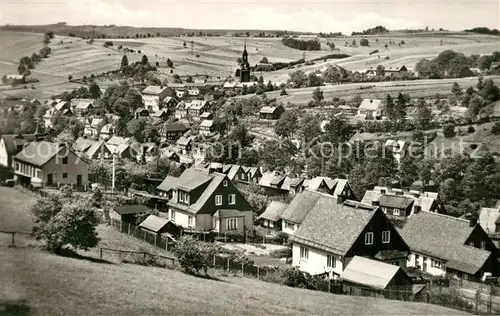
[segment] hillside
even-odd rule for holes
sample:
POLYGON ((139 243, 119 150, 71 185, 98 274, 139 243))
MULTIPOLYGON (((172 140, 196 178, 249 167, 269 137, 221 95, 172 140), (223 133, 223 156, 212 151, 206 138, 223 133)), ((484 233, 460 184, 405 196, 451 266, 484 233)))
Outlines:
POLYGON ((30 311, 35 315, 98 315, 193 314, 344 314, 412 315, 423 314, 458 315, 458 311, 432 305, 368 298, 363 298, 365 304, 360 304, 360 297, 342 296, 300 289, 290 288, 246 278, 226 277, 220 280, 213 280, 198 278, 175 271, 124 264, 118 265, 112 264, 92 263, 85 260, 72 259, 56 256, 30 249, 16 249, 0 247, 0 254, 2 261, 2 282, 0 282, 0 315, 7 304, 17 305, 20 310, 30 311))

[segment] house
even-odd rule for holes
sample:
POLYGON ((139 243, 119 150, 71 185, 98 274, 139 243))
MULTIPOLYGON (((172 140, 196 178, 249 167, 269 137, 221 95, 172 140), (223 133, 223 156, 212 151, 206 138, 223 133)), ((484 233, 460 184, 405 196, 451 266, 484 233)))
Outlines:
POLYGON ((342 179, 338 178, 332 179, 328 177, 316 177, 314 178, 305 180, 303 185, 304 189, 331 194, 335 197, 342 197, 346 199, 356 200, 354 192, 346 179, 342 179))
POLYGON ((380 208, 349 200, 343 201, 325 193, 313 193, 318 196, 305 206, 306 216, 299 228, 290 239, 293 245, 292 250, 292 265, 312 275, 328 273, 330 278, 341 275, 344 270, 355 256, 361 256, 398 265, 405 268, 409 252, 409 248, 405 241, 387 218, 380 208))
POLYGON ((497 248, 482 227, 473 220, 467 220, 430 212, 420 212, 410 217, 399 231, 411 250, 407 265, 411 267, 416 267, 428 274, 435 276, 456 277, 479 282, 486 273, 490 273, 494 276, 499 276, 499 263, 497 259, 497 248))
POLYGON ((79 137, 73 144, 73 150, 81 156, 85 156, 88 159, 108 159, 112 158, 111 152, 103 140, 94 140, 83 137, 79 137))
POLYGON ((83 117, 89 114, 90 111, 94 109, 94 101, 93 99, 83 98, 76 98, 71 100, 71 106, 76 116, 83 117))
POLYGON ((185 155, 190 152, 191 152, 193 146, 194 138, 193 136, 189 136, 189 137, 182 136, 176 142, 178 150, 184 155, 185 155))
POLYGON ((178 103, 175 108, 174 117, 179 120, 184 118, 187 116, 188 110, 188 105, 186 102, 182 101, 178 103))
POLYGON ((175 151, 170 148, 160 148, 160 156, 161 158, 165 158, 169 160, 174 162, 178 162, 180 161, 180 157, 179 156, 175 151))
MULTIPOLYGON (((110 152, 114 154, 119 146, 124 144, 128 144, 132 143, 133 139, 131 138, 126 138, 118 136, 112 136, 106 143, 106 145, 110 151, 110 152)), ((123 148, 124 147, 120 148, 123 149, 123 148)))
POLYGON ((168 92, 167 87, 159 86, 147 86, 141 93, 142 98, 145 108, 149 111, 154 112, 159 111, 163 107, 162 103, 167 96, 168 92))
MULTIPOLYGON (((168 202, 169 212, 169 219, 184 228, 191 228, 198 231, 208 231, 213 230, 219 233, 237 233, 242 234, 249 230, 253 229, 253 215, 252 208, 243 196, 226 175, 219 173, 212 173, 192 167, 185 170, 179 178, 174 179, 170 186, 174 186, 171 200, 168 202)), ((159 187, 158 190, 162 191, 163 189, 159 187)))
POLYGON ((282 222, 282 231, 292 236, 297 230, 308 214, 308 213, 319 199, 321 196, 320 192, 316 192, 305 190, 304 192, 298 193, 287 207, 283 212, 281 216, 282 222))
POLYGON ((214 131, 214 124, 213 120, 203 120, 200 125, 199 128, 199 133, 206 136, 211 135, 214 131))
POLYGON ((382 100, 374 99, 364 99, 358 108, 357 115, 361 117, 366 120, 370 119, 371 120, 378 120, 382 118, 383 114, 382 104, 382 100))
POLYGON ((279 119, 282 113, 281 107, 265 106, 263 107, 262 107, 259 113, 259 115, 260 119, 264 119, 275 120, 279 119))
POLYGON ((21 134, 15 135, 9 134, 5 134, 0 136, 0 165, 8 167, 13 167, 12 162, 14 156, 18 153, 28 144, 33 141, 36 141, 38 137, 36 134, 21 134))
POLYGON ((428 212, 446 213, 444 206, 439 197, 438 193, 434 192, 406 191, 398 189, 392 189, 378 186, 371 190, 366 191, 361 201, 363 203, 378 206, 380 206, 385 215, 403 218, 409 217, 413 214, 421 211, 428 212))
POLYGON ((73 114, 67 101, 59 101, 52 107, 47 110, 42 117, 42 119, 46 128, 52 128, 53 126, 53 121, 56 116, 56 115, 67 116, 72 116, 73 114))
POLYGON ((131 205, 122 205, 113 207, 109 212, 111 220, 115 220, 119 221, 123 223, 133 223, 136 221, 136 215, 142 215, 147 214, 151 212, 151 209, 144 205, 135 205, 129 204, 131 205))
POLYGON ((99 133, 102 128, 104 124, 104 119, 98 118, 90 118, 84 126, 84 130, 83 134, 86 136, 93 137, 98 137, 99 133))
POLYGON ((248 174, 247 174, 242 166, 234 164, 228 164, 222 166, 222 171, 220 172, 226 174, 231 181, 236 181, 247 182, 248 180, 248 174))
POLYGON ((138 227, 147 232, 153 233, 158 236, 159 239, 163 234, 168 235, 175 237, 180 236, 181 232, 181 228, 172 222, 164 218, 154 215, 149 215, 144 221, 140 223, 138 227))
POLYGON ((188 89, 187 92, 188 90, 188 95, 191 96, 198 96, 200 94, 200 90, 196 88, 192 89, 188 89))
POLYGON ((289 188, 287 189, 283 187, 284 182, 286 178, 286 175, 280 174, 276 172, 272 171, 268 171, 263 173, 259 183, 258 183, 263 193, 270 196, 274 196, 287 195, 289 191, 289 188))
POLYGON ((114 134, 114 128, 112 124, 106 124, 101 128, 99 136, 103 141, 108 141, 114 134))
POLYGON ((193 147, 191 153, 192 156, 196 164, 198 164, 204 161, 210 151, 213 150, 213 144, 209 143, 196 143, 193 147))
POLYGON ((500 207, 498 208, 488 208, 484 207, 480 209, 479 214, 478 221, 480 225, 486 232, 486 233, 491 234, 500 233, 500 226, 496 223, 500 224, 500 207))
POLYGON ((213 114, 210 112, 204 112, 200 115, 200 119, 205 120, 211 120, 213 118, 213 114))
MULTIPOLYGON (((54 108, 57 112, 63 114, 61 115, 65 115, 72 112, 71 111, 70 102, 68 101, 59 101, 59 102, 55 104, 54 108)), ((70 113, 69 115, 71 115, 70 113)))
POLYGON ((264 227, 274 228, 281 230, 281 216, 283 212, 284 212, 288 205, 284 203, 277 201, 271 201, 265 210, 258 218, 261 222, 264 227))
POLYGON ((284 186, 286 189, 288 186, 289 190, 289 194, 291 195, 294 195, 301 192, 305 189, 304 186, 304 184, 305 178, 300 177, 292 178, 286 177, 290 179, 290 181, 286 181, 289 179, 285 179, 283 187, 284 186))
POLYGON ((168 96, 163 100, 163 102, 164 106, 168 109, 171 109, 176 107, 179 102, 174 97, 168 96))
POLYGON ((123 143, 119 145, 114 149, 113 154, 115 154, 117 158, 124 159, 130 159, 134 160, 141 156, 142 154, 143 147, 141 143, 134 142, 130 141, 123 143))
POLYGON ((199 120, 202 113, 203 113, 209 109, 209 105, 208 101, 202 100, 193 100, 186 104, 186 107, 189 115, 192 119, 199 120))
POLYGON ((412 280, 400 266, 390 264, 358 256, 354 256, 341 274, 340 277, 342 281, 342 291, 350 295, 362 296, 379 297, 390 299, 408 299, 412 293, 413 287, 412 280))
POLYGON ((171 199, 173 195, 173 193, 176 188, 177 183, 179 178, 168 175, 167 175, 163 181, 157 186, 156 191, 159 196, 165 197, 171 199))
POLYGON ((184 124, 180 123, 167 123, 163 126, 162 130, 162 134, 168 139, 166 140, 177 140, 185 133, 189 130, 189 127, 184 124))
POLYGON ((146 108, 138 108, 135 112, 135 118, 137 119, 141 118, 145 118, 149 117, 150 113, 149 112, 146 108))
POLYGON ((45 141, 34 141, 29 144, 14 156, 13 163, 15 175, 21 184, 29 184, 35 186, 48 186, 60 184, 69 184, 79 186, 83 186, 88 184, 88 162, 77 155, 64 144, 53 143, 45 141))
POLYGON ((164 121, 168 119, 169 114, 167 109, 163 109, 158 111, 157 111, 150 114, 150 117, 160 120, 164 121))
POLYGON ((262 174, 260 168, 256 167, 244 167, 244 172, 246 168, 248 183, 257 184, 259 183, 262 177, 262 174))
POLYGON ((386 68, 384 70, 385 75, 389 75, 398 74, 407 73, 408 71, 407 67, 404 65, 402 66, 398 66, 386 68))

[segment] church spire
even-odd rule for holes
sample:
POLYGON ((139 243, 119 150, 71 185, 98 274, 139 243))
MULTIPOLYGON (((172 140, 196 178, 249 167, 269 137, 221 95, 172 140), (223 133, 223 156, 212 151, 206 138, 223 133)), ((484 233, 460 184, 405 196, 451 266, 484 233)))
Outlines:
POLYGON ((244 41, 244 48, 242 56, 243 63, 244 62, 245 64, 248 60, 248 55, 246 47, 246 38, 244 41))

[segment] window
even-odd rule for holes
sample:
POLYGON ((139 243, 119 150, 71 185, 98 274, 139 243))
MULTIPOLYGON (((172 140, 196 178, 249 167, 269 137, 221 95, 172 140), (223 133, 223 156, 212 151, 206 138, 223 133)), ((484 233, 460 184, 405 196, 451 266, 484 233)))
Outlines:
POLYGON ((63 157, 62 160, 62 164, 68 164, 68 157, 63 157))
POLYGON ((228 203, 230 205, 234 205, 235 203, 235 194, 229 194, 229 198, 228 203))
POLYGON ((382 234, 382 243, 389 243, 390 241, 390 231, 383 231, 382 234))
POLYGON ((399 216, 400 214, 400 210, 398 209, 393 209, 393 215, 395 216, 399 216))
POLYGON ((245 174, 244 173, 240 173, 239 178, 240 176, 240 180, 243 180, 245 178, 245 174))
POLYGON ((369 233, 365 233, 365 243, 366 245, 370 245, 373 244, 373 232, 367 232, 369 233))
POLYGON ((233 230, 237 229, 237 219, 235 218, 230 218, 228 219, 227 220, 227 230, 233 230))
POLYGON ((418 265, 419 265, 419 255, 415 255, 415 264, 418 265))
POLYGON ((41 170, 36 170, 36 176, 37 178, 41 178, 41 170))
POLYGON ((226 180, 223 181, 223 186, 228 186, 228 181, 226 180))
POLYGON ((285 225, 286 228, 292 230, 294 229, 294 224, 289 222, 286 222, 285 225))
POLYGON ((175 211, 173 210, 171 210, 170 220, 175 221, 175 211))
POLYGON ((20 171, 20 164, 18 163, 16 163, 16 171, 20 171))
POLYGON ((222 205, 222 195, 216 195, 215 198, 215 204, 219 206, 222 205))
POLYGON ((63 173, 62 176, 63 180, 64 179, 68 178, 68 174, 67 173, 63 173))
POLYGON ((335 256, 331 255, 327 255, 327 267, 334 268, 336 267, 336 260, 335 256))
POLYGON ((463 275, 463 279, 466 280, 468 280, 468 274, 464 273, 461 275, 463 275))
POLYGON ((188 193, 184 193, 184 202, 187 204, 189 204, 190 198, 189 199, 189 195, 188 193))
POLYGON ((481 241, 481 249, 485 249, 486 247, 486 241, 481 241))
POLYGON ((191 227, 193 226, 193 218, 194 217, 190 216, 188 218, 188 226, 191 227))
POLYGON ((309 253, 309 249, 305 247, 300 246, 300 258, 303 259, 307 260, 308 258, 309 253))
POLYGON ((180 202, 184 202, 184 193, 180 191, 179 191, 178 195, 179 199, 180 202))

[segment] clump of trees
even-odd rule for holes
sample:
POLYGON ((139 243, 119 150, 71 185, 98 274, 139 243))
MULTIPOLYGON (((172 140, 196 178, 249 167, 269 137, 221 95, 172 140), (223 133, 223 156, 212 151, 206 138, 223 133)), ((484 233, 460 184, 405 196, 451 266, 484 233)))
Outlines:
POLYGON ((321 45, 320 41, 316 40, 301 40, 297 38, 289 37, 284 37, 282 40, 283 45, 296 49, 303 50, 312 51, 321 50, 321 45))
POLYGON ((477 27, 470 29, 466 29, 465 32, 490 35, 500 36, 500 31, 497 29, 490 29, 487 27, 477 27))
POLYGON ((375 26, 377 27, 367 29, 362 31, 363 32, 352 32, 352 36, 359 35, 373 35, 380 34, 389 33, 389 30, 383 26, 375 26))
POLYGON ((369 46, 369 42, 368 39, 364 38, 362 39, 361 39, 359 43, 360 43, 361 46, 369 46))
POLYGON ((177 242, 173 250, 174 253, 178 259, 180 266, 184 269, 186 273, 193 274, 198 274, 202 269, 207 275, 208 269, 213 261, 213 259, 219 250, 216 244, 196 240, 191 236, 186 235, 180 238, 177 242))

